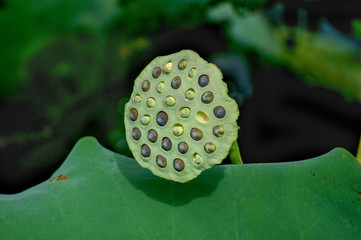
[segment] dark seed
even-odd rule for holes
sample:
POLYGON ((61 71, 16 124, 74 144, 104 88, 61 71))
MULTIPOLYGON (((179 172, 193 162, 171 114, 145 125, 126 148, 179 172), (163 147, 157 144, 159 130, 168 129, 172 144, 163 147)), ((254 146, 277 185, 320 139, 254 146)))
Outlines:
POLYGON ((137 109, 133 108, 132 108, 129 113, 129 117, 131 121, 133 121, 137 120, 138 114, 138 113, 137 109))
POLYGON ((161 72, 161 68, 159 67, 157 67, 153 69, 152 75, 154 79, 156 79, 160 76, 161 72))
POLYGON ((147 158, 150 156, 151 152, 150 148, 145 144, 144 143, 141 147, 141 152, 142 156, 146 157, 147 158))
POLYGON ((185 166, 184 162, 180 159, 178 159, 178 158, 173 161, 173 166, 176 171, 180 172, 184 170, 185 166))
POLYGON ((148 131, 148 138, 150 142, 154 143, 156 142, 158 137, 158 133, 153 129, 152 129, 148 131))
POLYGON ((187 67, 188 63, 189 62, 185 59, 181 59, 183 60, 180 60, 178 64, 178 68, 181 70, 183 70, 187 67))
POLYGON ((166 158, 162 157, 164 156, 158 155, 156 158, 156 163, 159 167, 164 168, 167 166, 167 162, 166 158))
POLYGON ((150 82, 147 80, 143 81, 143 82, 141 86, 142 90, 145 92, 147 92, 150 88, 150 82))
POLYGON ((200 87, 204 87, 208 85, 209 83, 209 76, 205 74, 204 74, 200 76, 198 80, 198 83, 200 87))
POLYGON ((223 136, 225 131, 223 130, 225 129, 221 126, 216 126, 213 128, 213 132, 214 136, 215 136, 219 138, 223 136))
POLYGON ((133 128, 132 133, 132 137, 136 140, 138 141, 141 137, 141 133, 139 129, 137 128, 133 128))
POLYGON ((208 92, 205 92, 202 94, 201 101, 206 104, 207 104, 211 103, 214 99, 214 96, 212 92, 210 91, 206 91, 208 92))
POLYGON ((185 142, 180 142, 178 145, 178 151, 183 154, 187 153, 188 149, 189 148, 187 143, 185 142))
POLYGON ((167 113, 166 113, 163 111, 159 112, 157 115, 156 122, 157 122, 159 126, 163 126, 167 124, 168 120, 168 116, 167 113))
POLYGON ((164 137, 162 140, 162 148, 167 151, 170 151, 172 147, 172 143, 170 139, 168 137, 164 137))
POLYGON ((226 115, 226 111, 225 108, 221 106, 216 106, 218 107, 215 107, 213 111, 214 115, 218 118, 222 118, 226 115))
POLYGON ((204 149, 207 153, 211 154, 211 153, 215 152, 216 148, 216 145, 210 142, 209 142, 204 145, 204 149))
POLYGON ((197 128, 192 128, 190 132, 190 135, 193 140, 198 141, 202 139, 203 138, 203 134, 202 131, 197 128))
POLYGON ((171 82, 171 87, 174 89, 178 89, 180 87, 181 83, 181 78, 178 76, 177 76, 173 78, 171 82))

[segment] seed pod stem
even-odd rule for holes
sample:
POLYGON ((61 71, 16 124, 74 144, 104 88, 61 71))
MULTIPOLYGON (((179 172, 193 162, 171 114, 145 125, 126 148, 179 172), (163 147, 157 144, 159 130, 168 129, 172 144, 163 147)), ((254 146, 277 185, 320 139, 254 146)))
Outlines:
POLYGON ((237 140, 235 140, 231 146, 229 153, 229 155, 230 159, 233 164, 243 164, 243 163, 240 152, 237 140))

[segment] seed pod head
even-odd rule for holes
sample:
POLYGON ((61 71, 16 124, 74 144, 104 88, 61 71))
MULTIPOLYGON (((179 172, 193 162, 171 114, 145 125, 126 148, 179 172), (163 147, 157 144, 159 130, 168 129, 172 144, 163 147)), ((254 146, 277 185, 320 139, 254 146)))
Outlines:
POLYGON ((202 171, 222 162, 227 155, 232 144, 237 138, 238 129, 236 121, 239 114, 238 107, 235 101, 227 95, 227 86, 222 80, 222 74, 216 66, 203 60, 198 54, 190 50, 184 50, 177 53, 156 58, 144 69, 136 79, 131 98, 125 107, 125 122, 127 142, 135 158, 140 165, 151 170, 154 174, 167 179, 180 182, 186 182, 198 176, 202 171))

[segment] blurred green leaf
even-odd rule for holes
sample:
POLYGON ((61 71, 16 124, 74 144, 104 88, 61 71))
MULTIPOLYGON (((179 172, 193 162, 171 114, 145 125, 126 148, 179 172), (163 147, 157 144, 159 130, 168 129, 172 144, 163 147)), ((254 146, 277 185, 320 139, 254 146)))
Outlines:
POLYGON ((361 239, 361 166, 352 155, 343 149, 339 148, 319 157, 305 161, 275 164, 254 164, 217 166, 201 174, 197 179, 185 184, 178 183, 159 178, 139 166, 134 159, 119 155, 104 148, 93 138, 87 137, 78 142, 64 163, 49 180, 18 194, 10 195, 0 195, 0 231, 3 239, 120 239, 328 239, 361 239))

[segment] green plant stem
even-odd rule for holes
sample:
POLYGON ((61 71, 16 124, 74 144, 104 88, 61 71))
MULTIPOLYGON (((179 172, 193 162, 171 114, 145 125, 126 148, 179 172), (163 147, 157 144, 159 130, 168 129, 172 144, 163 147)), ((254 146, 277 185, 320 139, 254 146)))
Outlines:
POLYGON ((356 158, 360 164, 361 162, 361 135, 360 138, 357 152, 356 157, 356 158))
POLYGON ((243 163, 240 153, 239 147, 237 141, 238 140, 235 140, 232 145, 230 149, 229 154, 230 159, 233 164, 243 164, 243 163))

